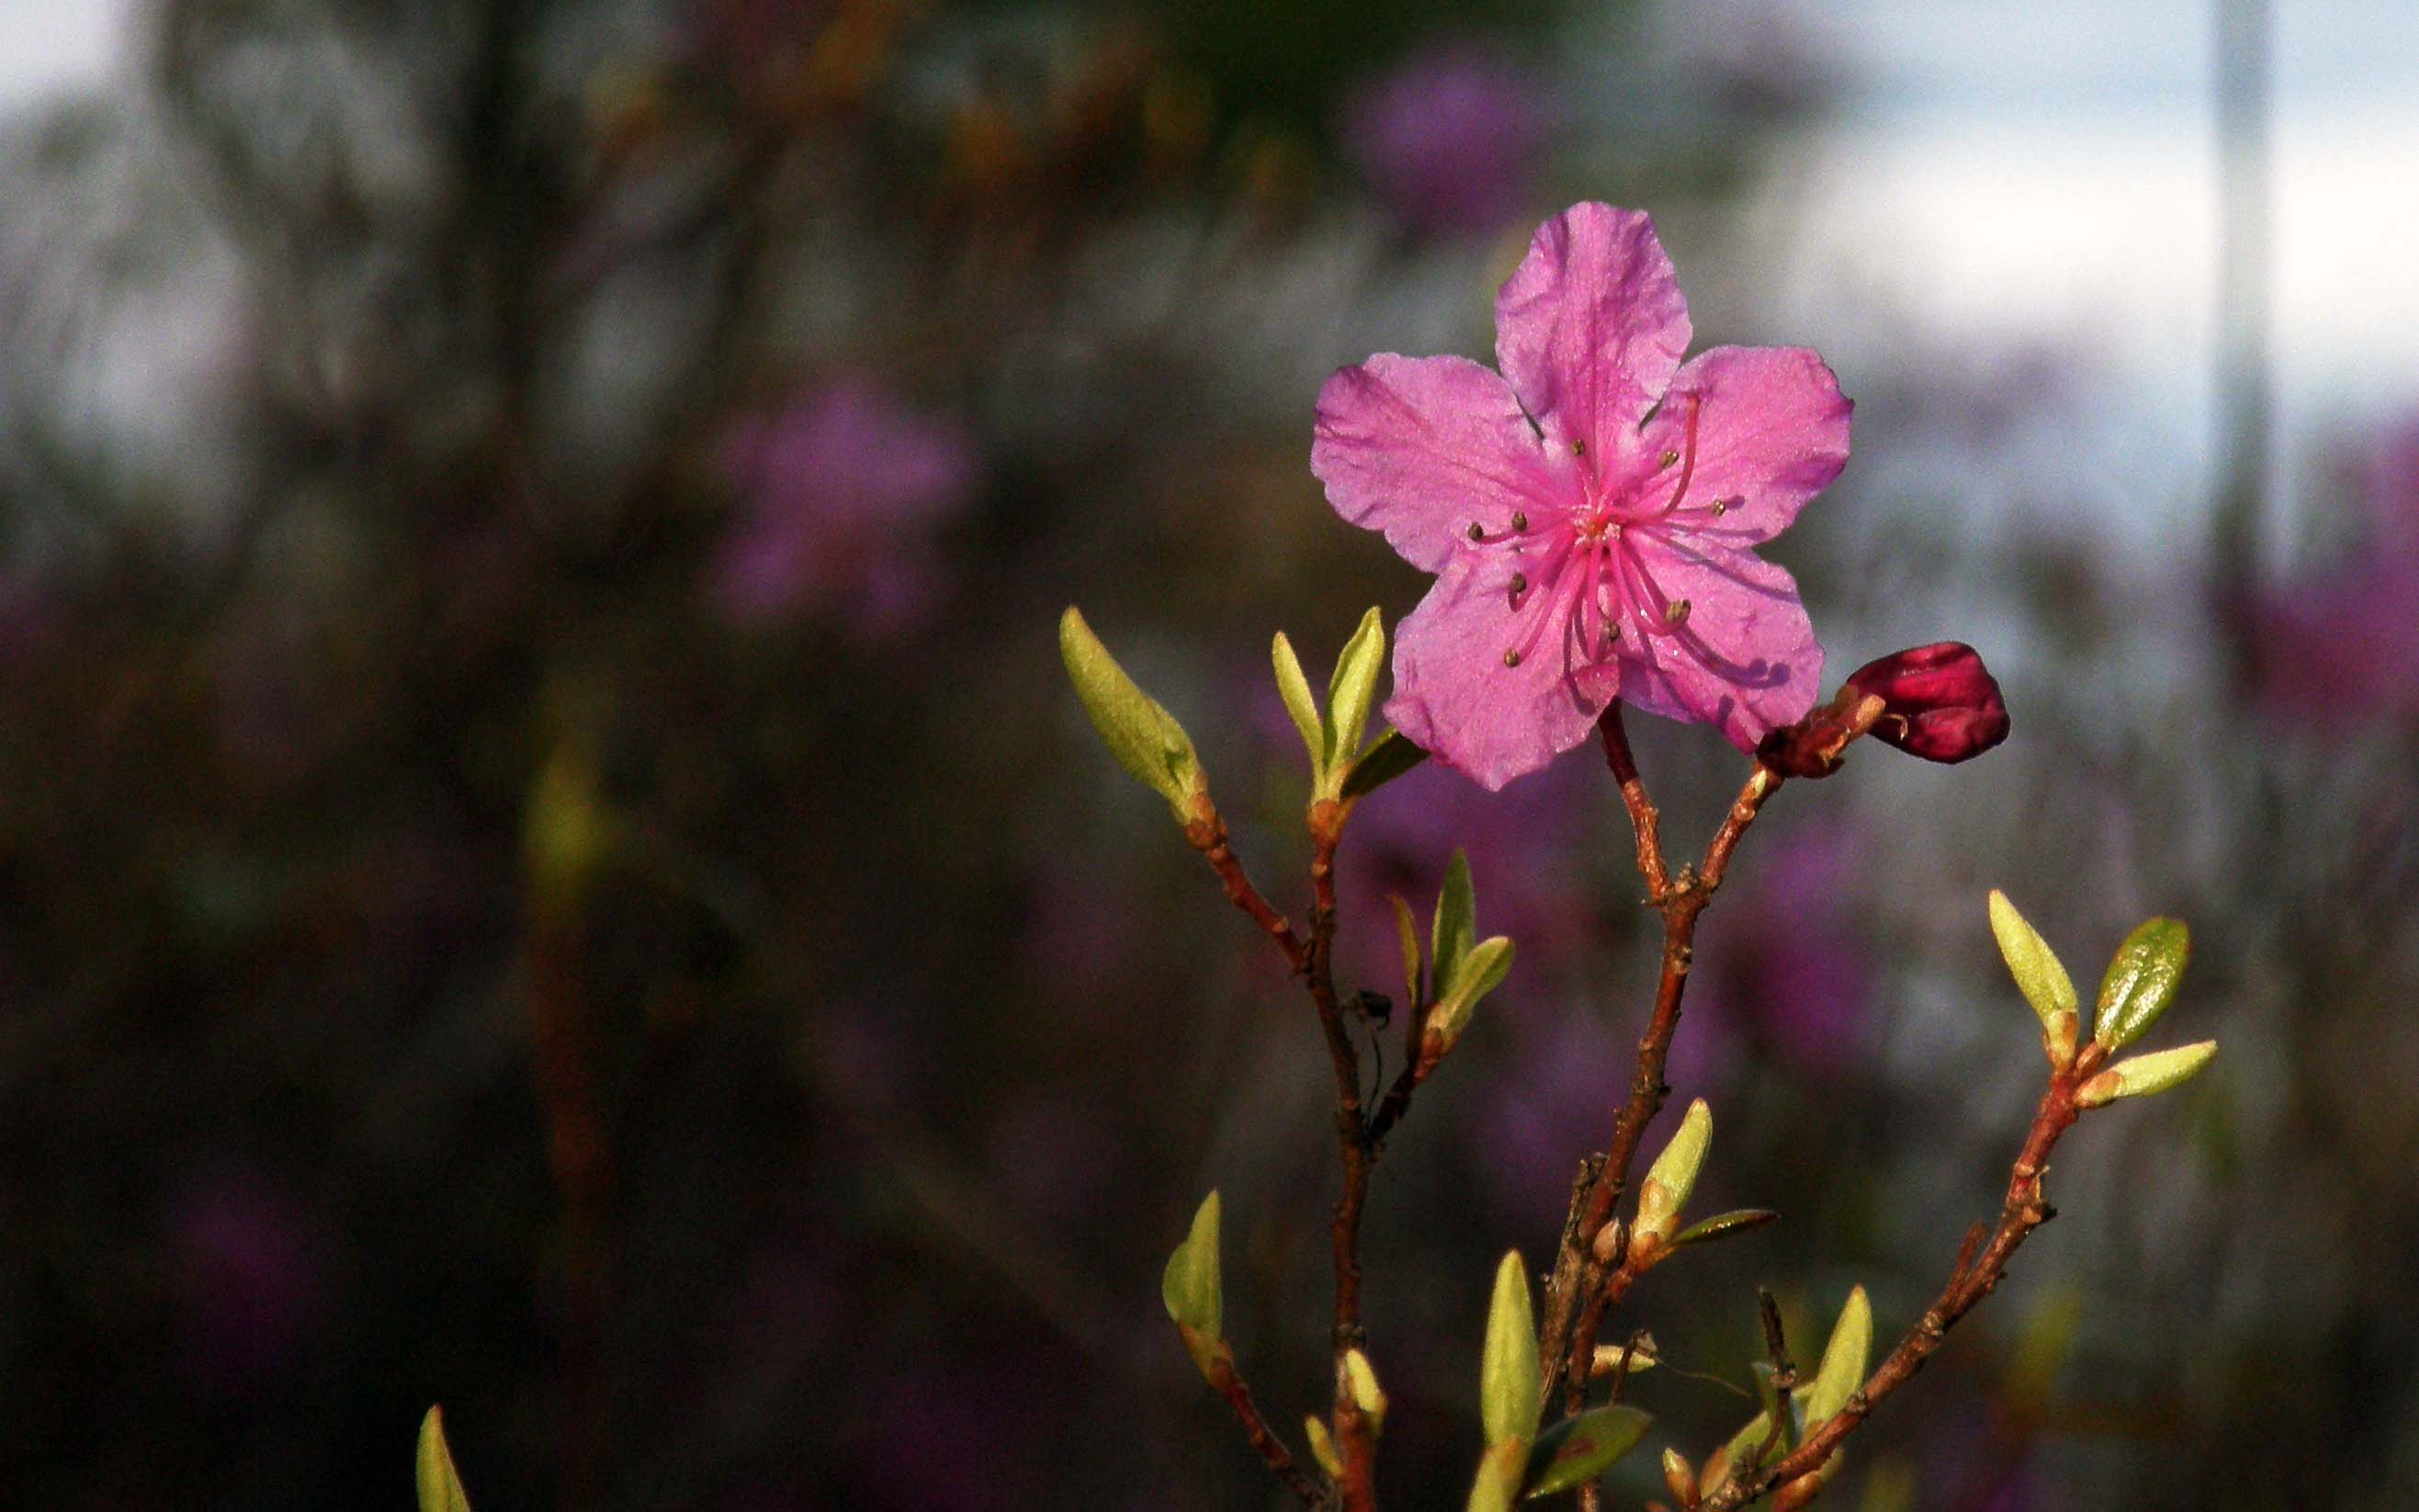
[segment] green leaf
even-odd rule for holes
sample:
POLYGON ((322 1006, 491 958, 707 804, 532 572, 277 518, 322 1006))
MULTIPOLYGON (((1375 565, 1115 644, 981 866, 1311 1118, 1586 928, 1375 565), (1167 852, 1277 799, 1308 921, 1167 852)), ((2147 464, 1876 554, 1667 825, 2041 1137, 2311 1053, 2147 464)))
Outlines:
POLYGON ((1223 1340, 1223 1293, 1220 1260, 1221 1196, 1214 1189, 1197 1209, 1187 1238, 1172 1254, 1163 1274, 1163 1299, 1168 1313, 1180 1331, 1189 1352, 1207 1376, 1223 1340))
POLYGON ((1475 936, 1474 889, 1466 852, 1456 847, 1451 858, 1436 908, 1432 929, 1430 952, 1432 979, 1441 998, 1455 985, 1462 958, 1471 949, 1475 936))
POLYGON ((1070 675, 1095 727, 1119 764, 1165 798, 1180 822, 1189 822, 1191 798, 1206 790, 1206 780, 1191 738, 1170 713, 1139 689, 1097 638, 1076 608, 1070 606, 1060 622, 1060 649, 1070 675))
POLYGON ((1814 1379, 1795 1394, 1804 1414, 1804 1431, 1810 1432, 1839 1412, 1865 1379, 1872 1337, 1872 1321, 1868 1295, 1861 1286, 1853 1288, 1832 1331, 1814 1379))
POLYGON ((1765 1209, 1732 1210, 1710 1216, 1681 1230, 1671 1238, 1669 1243, 1673 1247, 1714 1241, 1776 1221, 1780 1215, 1777 1211, 1765 1209))
POLYGON ((2189 928, 2180 920, 2161 918, 2146 921, 2132 932, 2117 950, 2102 984, 2095 1021, 2097 1039, 2113 1050, 2129 1045, 2149 1028, 2172 1003, 2190 954, 2189 928))
POLYGON ((1536 1431, 1541 1406, 1541 1387, 1537 1344, 1532 1306, 1530 1281, 1518 1250, 1505 1254, 1496 1274, 1483 1351, 1481 1381, 1481 1409, 1487 1441, 1494 1445, 1513 1439, 1527 1443, 1536 1431))
POLYGON ((1468 1026, 1478 1002, 1503 981, 1511 967, 1514 952, 1513 941, 1503 936, 1494 936, 1470 947, 1458 964, 1457 979, 1441 986, 1425 1027, 1448 1050, 1468 1026))
POLYGON ((1422 1000, 1422 959, 1414 918, 1409 904, 1399 894, 1390 893, 1388 897, 1395 917, 1409 1003, 1416 1004, 1422 1000))
POLYGON ((1297 656, 1287 636, 1281 630, 1273 636, 1271 654, 1276 684, 1287 712, 1303 739, 1312 764, 1315 783, 1323 782, 1327 772, 1326 741, 1322 717, 1297 656))
POLYGON ((2002 892, 1995 889, 1989 895, 1989 918, 2002 955, 2014 980, 2046 1027, 2056 1013, 2078 1011, 2078 999, 2068 972, 2049 946, 2002 892))
POLYGON ((1691 1103, 1679 1128, 1650 1167, 1641 1187, 1634 1231, 1637 1238, 1667 1239, 1696 1181, 1708 1148, 1712 1130, 1710 1108, 1703 1099, 1691 1103))
POLYGON ((1331 773, 1340 773, 1359 751, 1374 696, 1378 676, 1385 661, 1386 635, 1379 609, 1374 607, 1367 611, 1338 657, 1330 681, 1327 733, 1327 764, 1331 773))
POLYGON ((1468 1504, 1469 1512, 1509 1512, 1518 1498, 1527 1465, 1529 1446, 1525 1439, 1515 1438, 1491 1444, 1482 1458, 1468 1504))
POLYGON ((1595 1409, 1564 1419, 1548 1427, 1529 1452, 1525 1499, 1533 1499, 1571 1489, 1595 1478, 1637 1445, 1653 1420, 1651 1415, 1634 1407, 1619 1405, 1595 1409))
POLYGON ((2216 1053, 2217 1044, 2213 1040, 2123 1059, 2090 1078, 2078 1091, 2076 1101, 2081 1107, 2094 1107, 2118 1099, 2163 1092, 2184 1082, 2203 1069, 2216 1053))
POLYGON ((420 1512, 470 1512, 470 1504, 458 1476, 443 1432, 440 1408, 432 1406, 424 1415, 418 1438, 416 1460, 416 1484, 420 1512))
POLYGON ((1427 751, 1390 728, 1359 755, 1344 778, 1339 795, 1345 800, 1358 800, 1387 782, 1411 770, 1426 758, 1427 751))

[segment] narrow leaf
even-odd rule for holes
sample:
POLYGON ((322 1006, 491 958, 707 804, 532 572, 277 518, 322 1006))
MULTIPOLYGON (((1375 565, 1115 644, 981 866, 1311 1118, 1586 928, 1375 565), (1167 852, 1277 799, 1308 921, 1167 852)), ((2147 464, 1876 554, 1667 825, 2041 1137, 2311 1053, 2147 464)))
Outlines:
POLYGON ((1995 889, 1989 895, 1989 918, 2001 952, 2014 980, 2046 1027, 2055 1013, 2078 1011, 2078 997, 2065 968, 2049 946, 2002 892, 1995 889))
POLYGON ((1198 1208, 1186 1240, 1172 1253, 1163 1274, 1163 1300, 1172 1320, 1176 1322, 1195 1363, 1207 1373, 1212 1357, 1223 1341, 1223 1295, 1220 1256, 1221 1196, 1213 1190, 1198 1208))
POLYGON ((1470 950, 1475 936, 1474 889, 1466 852, 1456 847, 1451 858, 1436 907, 1432 928, 1430 955, 1432 975, 1440 997, 1451 990, 1456 980, 1462 957, 1470 950))
POLYGON ((1360 749, 1379 675, 1385 660, 1386 636, 1380 610, 1373 606, 1366 613, 1340 654, 1331 678, 1328 715, 1327 762, 1332 770, 1341 771, 1360 749))
POLYGON ((1410 904, 1398 894, 1389 893, 1389 900, 1394 913, 1409 1003, 1416 1004, 1422 1000, 1421 949, 1417 936, 1416 924, 1410 904))
POLYGON ((2096 1038, 2113 1050, 2129 1045, 2149 1028, 2172 1003, 2189 956, 2189 929, 2180 920, 2155 918, 2136 927, 2118 949, 2102 984, 2095 1019, 2096 1038))
POLYGON ((1511 1251, 1500 1262, 1493 1289, 1482 1359, 1481 1405, 1486 1439, 1491 1446, 1511 1440, 1528 1441, 1535 1432, 1541 1407, 1539 1364, 1529 1278, 1518 1252, 1511 1251))
POLYGON ((1324 780, 1328 767, 1322 717, 1299 659, 1287 636, 1281 630, 1273 636, 1271 654, 1276 684, 1287 712, 1303 739, 1312 764, 1315 781, 1324 780))
POLYGON ((1505 936, 1493 936, 1470 948, 1458 965, 1457 979, 1446 983, 1439 974, 1438 1000, 1431 1011, 1427 1027, 1449 1047, 1465 1029, 1478 1003, 1502 982, 1511 968, 1514 953, 1513 942, 1505 936))
POLYGON ((1356 800, 1415 767, 1427 757, 1427 751, 1390 728, 1359 755, 1343 779, 1339 796, 1347 800, 1356 800))
POLYGON ((1810 1432, 1839 1412, 1864 1380, 1872 1344, 1872 1321, 1869 1299, 1862 1286, 1853 1288, 1835 1324, 1814 1380, 1795 1394, 1804 1414, 1804 1430, 1810 1432))
POLYGON ((1617 1405, 1592 1410, 1560 1421, 1548 1427, 1533 1446, 1528 1458, 1525 1498, 1533 1499, 1574 1489, 1594 1479, 1636 1446, 1654 1419, 1635 1407, 1617 1405))
POLYGON ((1675 1233, 1668 1242, 1674 1247, 1717 1240, 1776 1221, 1780 1215, 1777 1211, 1765 1209, 1732 1210, 1705 1218, 1675 1233))
POLYGON ((2117 1099, 2162 1092, 2181 1084, 2201 1071, 2217 1052, 2213 1040, 2124 1059, 2093 1076, 2078 1091, 2076 1101, 2080 1106, 2093 1107, 2117 1099))
POLYGON ((1710 1142, 1712 1121, 1709 1105, 1701 1098, 1692 1102, 1678 1129, 1652 1165, 1641 1185, 1634 1229, 1638 1237, 1662 1239, 1669 1235, 1697 1180, 1710 1142))
POLYGON ((1078 609, 1071 606, 1061 617, 1060 648, 1070 675, 1095 727, 1119 764, 1165 798, 1180 822, 1189 820, 1190 798, 1207 786, 1192 741, 1178 720, 1136 686, 1093 633, 1078 609))
POLYGON ((424 1415, 418 1438, 416 1460, 416 1485, 420 1512, 470 1512, 469 1501, 459 1479, 443 1432, 440 1408, 432 1406, 424 1415))

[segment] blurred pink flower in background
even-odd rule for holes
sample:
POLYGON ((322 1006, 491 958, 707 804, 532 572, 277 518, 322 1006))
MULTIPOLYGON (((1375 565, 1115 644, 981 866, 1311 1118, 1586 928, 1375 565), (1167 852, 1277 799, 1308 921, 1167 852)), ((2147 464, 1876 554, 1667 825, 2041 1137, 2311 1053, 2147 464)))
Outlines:
POLYGON ((1765 1046, 1791 1073, 1828 1078, 1848 1072, 1871 1037, 1870 1009, 1875 974, 1867 956, 1872 945, 1859 926, 1857 879, 1864 846, 1858 831, 1843 822, 1802 825, 1783 836, 1741 874, 1703 930, 1688 1017, 1697 1020, 1694 1044, 1686 1029, 1675 1042, 1672 1083, 1687 1089, 1721 1074, 1726 1041, 1765 1046))
POLYGON ((718 460, 741 501, 716 552, 709 575, 710 597, 723 617, 740 625, 760 625, 830 611, 855 635, 876 640, 910 628, 925 616, 939 588, 939 574, 932 558, 936 530, 970 497, 976 471, 971 443, 956 424, 912 410, 870 379, 847 378, 800 393, 774 414, 741 420, 727 436, 718 460))
POLYGON ((1427 232, 1488 232, 1520 210, 1553 124, 1550 98, 1541 77, 1487 48, 1468 42, 1451 42, 1423 50, 1360 87, 1346 102, 1340 122, 1345 154, 1360 168, 1377 197, 1403 223, 1427 232))
POLYGON ((2365 514, 2353 549, 2328 568, 2260 584, 2242 609, 2252 650, 2257 699, 2281 717, 2333 729, 2419 713, 2419 416, 2411 417, 2379 437, 2354 484, 2365 514))
POLYGON ((1807 348, 1716 347, 1683 363, 1693 328, 1672 265, 1645 213, 1589 202, 1547 221, 1496 301, 1498 373, 1464 358, 1378 355, 1334 374, 1319 393, 1311 467, 1346 520, 1377 531, 1413 565, 1437 574, 1436 585, 1398 627, 1388 720, 1444 764, 1494 790, 1583 742, 1613 698, 1671 719, 1713 725, 1742 751, 1812 707, 1823 655, 1791 574, 1753 554, 1836 477, 1847 460, 1851 407, 1822 359, 1807 348))

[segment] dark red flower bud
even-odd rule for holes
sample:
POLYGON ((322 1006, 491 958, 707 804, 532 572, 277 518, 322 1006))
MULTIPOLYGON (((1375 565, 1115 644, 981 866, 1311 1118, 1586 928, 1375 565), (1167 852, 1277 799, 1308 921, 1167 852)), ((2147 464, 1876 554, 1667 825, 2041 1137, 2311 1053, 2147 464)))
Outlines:
POLYGON ((2010 719, 1999 687, 1977 652, 1964 643, 1949 641, 1908 649, 1874 660, 1849 676, 1845 686, 1862 697, 1881 697, 1887 708, 1870 731, 1874 737, 1924 759, 1946 764, 1965 761, 1999 744, 2010 732, 2010 719))

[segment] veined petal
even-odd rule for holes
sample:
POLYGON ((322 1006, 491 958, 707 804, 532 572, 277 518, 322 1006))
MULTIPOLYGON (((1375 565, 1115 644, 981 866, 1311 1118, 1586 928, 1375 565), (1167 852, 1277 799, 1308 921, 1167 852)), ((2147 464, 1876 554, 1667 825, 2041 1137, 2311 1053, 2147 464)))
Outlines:
POLYGON ((1695 462, 1674 524, 1736 548, 1764 541, 1787 527, 1804 504, 1837 477, 1848 457, 1852 403, 1841 395, 1835 374, 1812 350, 1800 347, 1722 347, 1704 351, 1682 365, 1672 379, 1667 401, 1644 429, 1647 450, 1682 450, 1690 409, 1697 418, 1695 462))
POLYGON ((1603 463, 1637 450, 1636 427, 1668 388, 1690 340, 1691 327, 1675 274, 1646 213, 1588 201, 1541 224, 1521 265, 1503 285, 1497 298, 1497 354, 1502 371, 1529 411, 1567 441, 1584 441, 1603 463))
POLYGON ((1518 510, 1537 515, 1566 507, 1569 489, 1555 484, 1543 448, 1505 379, 1478 363, 1453 355, 1413 359, 1385 352, 1333 374, 1319 394, 1311 465, 1337 512, 1353 524, 1380 530, 1389 543, 1413 564, 1432 573, 1442 569, 1473 522, 1500 532, 1518 510))
MULTIPOLYGON (((1524 596, 1522 608, 1549 616, 1516 666, 1507 666, 1505 653, 1528 640, 1533 618, 1512 607, 1511 578, 1522 563, 1504 553, 1464 553, 1447 565, 1425 598, 1398 625, 1394 663, 1394 693, 1385 709, 1387 720, 1440 761, 1495 791, 1585 740, 1621 681, 1619 666, 1610 658, 1572 668, 1568 594, 1539 604, 1524 596)), ((1528 592, 1551 595, 1558 584, 1541 579, 1528 592)))
POLYGON ((1752 751, 1765 733, 1801 718, 1815 703, 1824 656, 1793 578, 1786 570, 1746 552, 1642 530, 1630 533, 1639 564, 1669 605, 1687 604, 1677 628, 1656 634, 1635 625, 1621 637, 1622 700, 1669 718, 1716 725, 1741 751, 1752 751))

